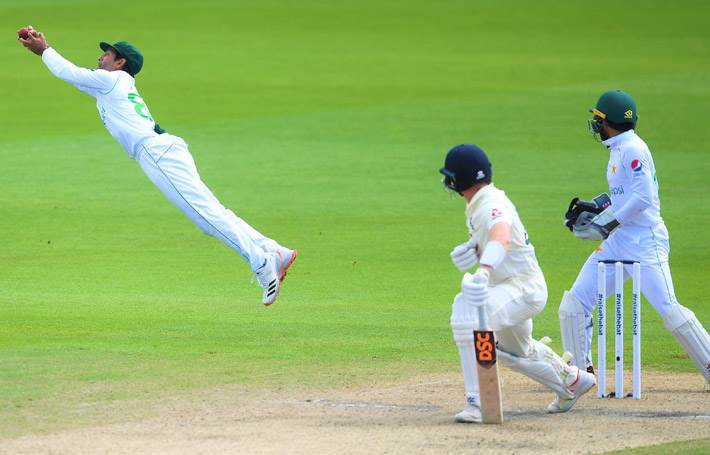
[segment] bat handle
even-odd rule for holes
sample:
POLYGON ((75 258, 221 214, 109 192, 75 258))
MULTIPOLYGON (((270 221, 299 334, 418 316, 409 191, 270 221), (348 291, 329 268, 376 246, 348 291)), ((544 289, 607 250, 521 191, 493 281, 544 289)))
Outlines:
POLYGON ((479 324, 479 330, 486 330, 487 328, 487 323, 485 309, 485 303, 484 305, 480 305, 478 308, 479 324))

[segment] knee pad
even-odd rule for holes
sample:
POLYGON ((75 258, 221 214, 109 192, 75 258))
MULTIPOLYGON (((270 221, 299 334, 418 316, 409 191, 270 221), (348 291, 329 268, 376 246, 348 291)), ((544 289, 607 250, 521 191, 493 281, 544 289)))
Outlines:
POLYGON ((452 306, 451 324, 454 340, 458 346, 468 345, 472 346, 474 341, 473 332, 476 327, 477 321, 477 317, 473 307, 464 300, 460 293, 456 297, 452 306))
POLYGON ((672 305, 668 311, 662 315, 665 327, 670 331, 673 332, 683 325, 689 322, 698 321, 693 311, 679 304, 677 305, 672 305))
POLYGON ((474 328, 473 324, 469 324, 461 322, 457 323, 451 323, 452 331, 455 343, 459 346, 473 346, 474 340, 473 332, 474 328))

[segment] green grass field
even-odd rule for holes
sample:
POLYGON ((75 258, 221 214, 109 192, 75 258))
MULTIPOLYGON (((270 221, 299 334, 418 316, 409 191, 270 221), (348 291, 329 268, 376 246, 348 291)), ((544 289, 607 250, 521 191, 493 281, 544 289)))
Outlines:
MULTIPOLYGON (((586 131, 587 110, 604 90, 621 87, 636 96, 640 113, 639 132, 655 154, 665 219, 672 236, 671 265, 679 300, 710 325, 710 298, 705 291, 710 219, 708 166, 707 109, 710 104, 710 6, 704 2, 627 1, 614 6, 614 14, 605 16, 602 6, 559 1, 370 1, 123 1, 120 10, 90 1, 4 0, 0 15, 5 40, 0 46, 2 97, 0 108, 0 243, 0 436, 71 426, 82 404, 162 395, 226 384, 337 385, 459 369, 447 319, 460 276, 447 259, 451 247, 466 239, 462 201, 443 192, 437 172, 449 147, 462 142, 477 142, 492 158, 495 182, 516 202, 546 276, 551 296, 547 308, 535 321, 535 336, 551 335, 560 349, 557 304, 595 244, 577 241, 562 225, 562 216, 572 195, 591 196, 605 190, 606 151, 586 131), (229 248, 197 231, 155 188, 102 127, 92 99, 52 76, 40 61, 14 41, 16 28, 28 23, 45 32, 48 42, 76 64, 95 68, 99 41, 131 40, 144 52, 147 61, 137 83, 155 118, 167 130, 186 139, 204 179, 222 202, 263 232, 302 252, 274 308, 264 309, 247 265, 229 248)), ((696 369, 648 304, 643 305, 643 365, 648 370, 692 371, 696 369)))
POLYGON ((677 442, 633 449, 627 449, 611 452, 607 452, 607 455, 617 455, 621 454, 630 455, 700 455, 707 454, 710 449, 710 440, 709 438, 687 441, 680 443, 677 442))

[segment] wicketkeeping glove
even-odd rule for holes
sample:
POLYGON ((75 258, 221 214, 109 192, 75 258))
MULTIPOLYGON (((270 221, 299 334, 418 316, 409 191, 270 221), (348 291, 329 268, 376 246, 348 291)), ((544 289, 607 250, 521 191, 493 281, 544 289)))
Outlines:
POLYGON ((590 201, 582 200, 577 197, 573 198, 565 215, 565 225, 573 232, 573 227, 577 222, 579 217, 584 213, 589 213, 595 215, 599 214, 612 205, 610 197, 607 193, 603 193, 590 201))
POLYGON ((474 239, 470 239, 469 241, 455 247, 450 254, 451 259, 453 263, 459 271, 464 272, 475 266, 478 261, 478 257, 475 250, 476 246, 474 239))
POLYGON ((596 216, 590 213, 584 213, 579 216, 577 221, 573 226, 573 232, 576 237, 585 240, 594 240, 598 241, 606 239, 613 230, 620 224, 615 217, 612 207, 608 208, 596 216))
POLYGON ((486 269, 479 268, 475 274, 466 273, 462 280, 462 293, 466 301, 473 306, 484 306, 488 297, 488 283, 489 273, 486 269))

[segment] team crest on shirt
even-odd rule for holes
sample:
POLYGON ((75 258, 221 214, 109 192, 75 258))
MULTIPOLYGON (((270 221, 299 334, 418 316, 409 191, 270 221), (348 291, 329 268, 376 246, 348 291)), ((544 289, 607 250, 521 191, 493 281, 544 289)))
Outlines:
POLYGON ((503 212, 497 208, 493 208, 491 212, 491 218, 494 219, 495 219, 503 215, 503 212))
POLYGON ((642 163, 638 160, 633 160, 631 163, 631 167, 634 172, 640 172, 642 169, 642 163))

